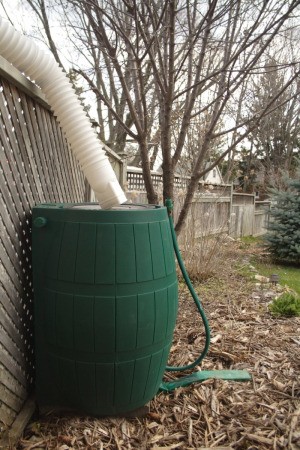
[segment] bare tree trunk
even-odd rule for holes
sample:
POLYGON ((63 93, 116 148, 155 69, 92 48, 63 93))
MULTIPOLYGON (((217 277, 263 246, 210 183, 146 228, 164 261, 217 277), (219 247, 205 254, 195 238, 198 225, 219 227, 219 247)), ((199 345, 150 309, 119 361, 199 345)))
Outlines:
POLYGON ((144 181, 147 194, 148 203, 151 204, 157 204, 158 202, 158 197, 157 193, 154 188, 153 185, 151 174, 150 165, 148 155, 148 147, 146 142, 145 141, 140 143, 140 151, 143 173, 144 181))

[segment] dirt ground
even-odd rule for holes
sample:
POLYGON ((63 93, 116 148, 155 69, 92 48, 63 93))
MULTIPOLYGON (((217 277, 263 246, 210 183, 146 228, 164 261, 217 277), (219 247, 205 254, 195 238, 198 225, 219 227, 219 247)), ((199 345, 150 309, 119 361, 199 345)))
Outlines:
MULTIPOLYGON (((209 351, 198 370, 245 369, 252 375, 252 381, 240 382, 211 379, 166 393, 161 391, 150 403, 146 417, 134 418, 108 418, 99 420, 71 415, 60 417, 52 413, 30 423, 15 449, 54 449, 65 450, 80 449, 143 450, 182 449, 231 449, 246 450, 286 449, 295 450, 300 449, 300 318, 275 318, 268 312, 268 304, 281 288, 272 286, 268 283, 258 283, 245 276, 245 272, 254 271, 249 264, 250 254, 261 252, 256 247, 231 241, 214 277, 196 286, 211 327, 211 343, 209 351)), ((204 329, 187 289, 180 283, 179 314, 169 364, 182 365, 194 360, 202 350, 204 341, 204 329)), ((167 381, 184 374, 173 373, 165 376, 167 381)))

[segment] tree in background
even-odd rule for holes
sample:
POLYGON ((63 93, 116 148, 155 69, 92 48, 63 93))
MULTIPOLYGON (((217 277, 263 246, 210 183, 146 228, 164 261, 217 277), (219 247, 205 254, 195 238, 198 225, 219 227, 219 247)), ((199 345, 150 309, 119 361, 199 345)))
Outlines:
POLYGON ((229 115, 247 83, 265 63, 268 50, 290 25, 289 19, 296 14, 299 0, 277 0, 250 2, 246 0, 212 0, 187 2, 183 0, 142 0, 138 2, 131 0, 46 0, 27 0, 44 30, 49 47, 53 51, 53 35, 48 36, 55 6, 59 17, 64 16, 70 38, 75 44, 76 55, 81 54, 86 64, 72 62, 75 68, 95 94, 97 101, 98 118, 103 141, 115 146, 114 150, 124 152, 126 140, 135 141, 138 148, 149 203, 157 203, 157 193, 152 181, 150 171, 157 154, 162 158, 164 198, 174 198, 174 178, 177 168, 186 157, 190 146, 190 126, 197 118, 202 127, 190 170, 191 176, 176 227, 177 232, 181 230, 202 176, 230 154, 257 126, 270 111, 274 103, 297 78, 300 72, 298 63, 281 89, 268 99, 264 107, 245 118, 241 113, 237 114, 235 124, 228 120, 229 115), (209 166, 207 163, 221 140, 228 135, 232 138, 225 148, 220 148, 216 158, 209 166))
POLYGON ((272 47, 268 49, 264 66, 257 66, 256 72, 246 80, 240 91, 240 96, 236 100, 235 105, 231 103, 230 117, 238 123, 237 117, 242 118, 246 121, 250 118, 260 114, 267 107, 269 113, 260 119, 239 148, 235 147, 228 156, 228 160, 223 163, 224 178, 227 182, 238 178, 239 184, 239 189, 244 192, 259 192, 261 196, 265 196, 270 186, 280 187, 282 180, 282 169, 293 175, 295 167, 294 162, 300 151, 299 143, 300 129, 299 115, 300 111, 299 92, 299 79, 295 79, 295 83, 290 84, 287 89, 282 90, 290 76, 294 72, 299 56, 294 46, 299 37, 299 30, 295 29, 284 35, 284 39, 274 42, 272 47), (272 107, 268 107, 270 98, 274 99, 272 107), (286 61, 290 62, 287 66, 286 61))
POLYGON ((298 159, 298 169, 295 179, 286 178, 286 190, 281 190, 273 189, 272 194, 274 205, 270 212, 271 219, 268 227, 269 231, 264 237, 267 246, 275 260, 300 265, 300 178, 300 168, 298 159))
MULTIPOLYGON (((245 175, 249 176, 250 171, 259 167, 264 168, 264 179, 261 188, 266 191, 269 185, 274 185, 280 180, 282 171, 284 170, 291 174, 295 168, 295 156, 299 155, 300 120, 299 118, 300 110, 299 79, 297 79, 295 84, 291 85, 284 91, 280 97, 276 98, 268 115, 261 119, 256 128, 249 134, 249 140, 252 148, 244 161, 246 165, 245 175)), ((271 97, 275 97, 276 93, 280 92, 286 81, 289 76, 289 71, 293 72, 294 68, 290 67, 280 66, 279 61, 273 57, 269 57, 262 74, 253 81, 253 88, 247 98, 250 117, 263 110, 271 97)))

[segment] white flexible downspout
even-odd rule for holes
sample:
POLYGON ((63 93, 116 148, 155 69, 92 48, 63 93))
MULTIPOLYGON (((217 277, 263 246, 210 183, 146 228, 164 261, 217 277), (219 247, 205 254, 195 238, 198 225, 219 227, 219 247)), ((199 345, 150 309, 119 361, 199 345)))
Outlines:
POLYGON ((71 84, 63 71, 59 66, 52 55, 47 54, 28 38, 18 32, 0 17, 0 54, 9 62, 40 86, 50 106, 58 120, 79 163, 102 208, 106 209, 124 203, 126 198, 109 161, 94 130, 79 101, 71 84))

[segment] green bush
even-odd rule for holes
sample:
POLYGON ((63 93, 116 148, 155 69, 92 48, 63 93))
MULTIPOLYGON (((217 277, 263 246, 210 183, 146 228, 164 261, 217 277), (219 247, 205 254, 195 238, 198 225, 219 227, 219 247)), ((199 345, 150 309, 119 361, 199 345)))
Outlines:
POLYGON ((269 307, 271 312, 275 315, 278 316, 282 315, 283 316, 300 316, 300 297, 295 295, 291 293, 282 293, 278 298, 273 300, 269 307))
POLYGON ((286 191, 274 189, 272 190, 273 206, 270 211, 270 221, 268 227, 268 232, 264 237, 268 249, 275 260, 294 264, 300 267, 300 231, 299 227, 300 219, 300 168, 298 168, 296 179, 286 178, 286 191))

